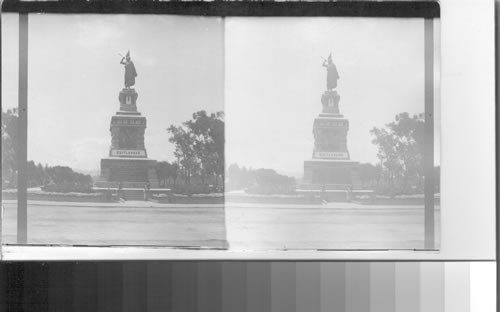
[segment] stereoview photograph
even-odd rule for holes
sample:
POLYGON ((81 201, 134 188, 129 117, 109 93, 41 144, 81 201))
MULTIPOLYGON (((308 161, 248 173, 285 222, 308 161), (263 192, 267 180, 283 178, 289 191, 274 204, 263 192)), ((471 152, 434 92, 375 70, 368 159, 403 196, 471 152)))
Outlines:
POLYGON ((439 20, 392 18, 333 18, 227 18, 226 23, 226 166, 226 220, 231 248, 241 250, 439 249, 439 183, 439 20))
POLYGON ((223 20, 218 18, 166 16, 102 15, 30 15, 4 14, 2 20, 2 166, 2 244, 99 245, 137 245, 210 248, 228 248, 223 202, 224 176, 224 43, 223 20), (27 97, 27 137, 22 138, 23 96, 27 97), (27 205, 20 200, 27 189, 27 205), (27 149, 27 162, 23 160, 22 152, 27 149))
POLYGON ((2 19, 2 244, 102 246, 155 246, 173 248, 227 249, 231 251, 348 250, 438 250, 440 238, 440 129, 439 73, 440 61, 439 19, 407 18, 326 17, 277 18, 176 16, 172 15, 103 15, 5 14, 2 19))

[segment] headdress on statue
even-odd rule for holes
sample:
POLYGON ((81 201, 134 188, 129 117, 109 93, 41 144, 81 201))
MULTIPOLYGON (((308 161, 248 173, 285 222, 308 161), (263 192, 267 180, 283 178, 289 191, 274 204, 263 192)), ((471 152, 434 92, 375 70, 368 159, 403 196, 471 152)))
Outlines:
POLYGON ((328 62, 331 63, 332 63, 332 57, 331 52, 328 57, 328 62))
POLYGON ((128 50, 126 54, 126 58, 129 59, 130 59, 130 51, 128 50))

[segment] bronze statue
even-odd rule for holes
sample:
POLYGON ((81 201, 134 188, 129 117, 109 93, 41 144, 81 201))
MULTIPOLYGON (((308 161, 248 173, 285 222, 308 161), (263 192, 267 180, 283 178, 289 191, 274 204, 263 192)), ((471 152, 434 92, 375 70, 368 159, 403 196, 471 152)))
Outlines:
POLYGON ((331 53, 329 54, 327 61, 325 58, 322 66, 327 68, 327 90, 331 90, 337 87, 337 80, 339 79, 339 75, 336 67, 332 60, 331 53))
POLYGON ((137 73, 133 62, 131 60, 130 53, 129 50, 124 58, 122 55, 122 59, 120 63, 120 64, 124 65, 125 69, 124 83, 126 88, 130 88, 131 86, 135 85, 135 77, 137 77, 137 73))

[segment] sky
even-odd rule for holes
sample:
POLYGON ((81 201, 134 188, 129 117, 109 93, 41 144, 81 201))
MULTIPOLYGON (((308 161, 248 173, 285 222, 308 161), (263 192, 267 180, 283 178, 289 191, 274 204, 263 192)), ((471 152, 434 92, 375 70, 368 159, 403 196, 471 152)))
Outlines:
MULTIPOLYGON (((226 166, 235 163, 254 168, 273 168, 279 172, 300 178, 303 174, 303 161, 311 158, 314 144, 312 129, 313 121, 321 111, 320 95, 325 91, 326 71, 321 65, 330 52, 340 74, 338 88, 341 112, 349 120, 348 147, 353 161, 377 163, 376 148, 371 142, 370 128, 383 126, 401 112, 422 113, 424 109, 424 30, 423 19, 321 17, 279 18, 230 18, 145 15, 59 15, 29 14, 28 103, 28 157, 36 162, 52 165, 67 165, 77 170, 98 173, 101 158, 107 157, 111 139, 109 131, 111 116, 119 109, 118 94, 123 86, 123 70, 118 53, 125 54, 129 49, 138 73, 135 88, 138 93, 138 109, 147 119, 145 142, 149 158, 173 161, 174 145, 168 142, 167 127, 190 119, 193 112, 203 109, 212 112, 224 110, 226 114, 226 166)), ((18 34, 18 15, 4 13, 2 20, 2 109, 17 106, 18 34)), ((436 146, 439 146, 440 126, 439 91, 435 98, 436 146)), ((436 89, 439 89, 439 37, 436 41, 436 89)), ((439 161, 439 148, 435 154, 439 161)))
MULTIPOLYGON (((347 142, 351 160, 363 162, 377 163, 377 149, 369 132, 374 127, 381 127, 394 120, 395 115, 402 112, 414 114, 424 113, 424 19, 370 18, 349 18, 345 17, 325 18, 257 18, 234 18, 226 20, 226 91, 225 95, 226 113, 226 164, 236 163, 254 168, 273 168, 279 172, 300 178, 303 174, 303 162, 312 158, 314 140, 312 131, 313 121, 321 111, 321 96, 326 88, 326 69, 322 67, 323 58, 331 54, 340 76, 337 89, 340 96, 340 111, 350 122, 347 142)), ((436 117, 436 135, 439 139, 439 113, 436 117)), ((435 107, 439 108, 439 92, 436 92, 435 107)), ((436 75, 440 61, 436 60, 436 75)), ((439 52, 439 41, 435 49, 439 52)))
MULTIPOLYGON (((215 17, 210 18, 154 15, 145 16, 107 15, 54 15, 32 14, 29 16, 28 97, 28 158, 42 164, 57 165, 66 165, 81 171, 99 172, 100 159, 108 156, 111 139, 109 128, 111 117, 119 108, 118 93, 123 88, 124 72, 118 53, 124 55, 129 49, 138 74, 135 87, 138 94, 137 108, 147 119, 145 142, 149 158, 173 161, 174 145, 168 142, 167 128, 172 124, 179 124, 191 118, 193 112, 204 109, 209 112, 224 110, 224 26, 221 18, 215 17)), ((2 99, 3 109, 17 106, 18 68, 18 14, 3 14, 2 19, 2 99)))

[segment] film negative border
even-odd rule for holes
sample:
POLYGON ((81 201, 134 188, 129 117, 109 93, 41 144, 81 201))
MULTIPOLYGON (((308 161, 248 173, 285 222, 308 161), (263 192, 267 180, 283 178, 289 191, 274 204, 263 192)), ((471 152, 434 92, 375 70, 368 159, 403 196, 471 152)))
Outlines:
POLYGON ((170 1, 172 2, 156 1, 44 1, 39 2, 33 1, 8 0, 3 2, 2 8, 3 12, 36 13, 108 13, 123 14, 169 14, 215 16, 327 16, 374 17, 409 17, 436 18, 440 16, 440 7, 438 2, 432 1, 346 1, 324 2, 300 2, 242 1, 228 2, 222 1, 206 2, 200 1, 192 2, 170 1))

